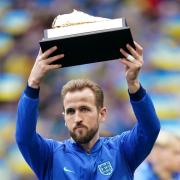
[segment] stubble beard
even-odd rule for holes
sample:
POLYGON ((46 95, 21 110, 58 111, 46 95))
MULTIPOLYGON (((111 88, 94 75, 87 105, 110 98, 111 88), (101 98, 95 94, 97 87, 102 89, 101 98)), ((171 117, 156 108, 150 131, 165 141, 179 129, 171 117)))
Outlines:
POLYGON ((90 142, 96 134, 98 131, 99 127, 98 123, 96 127, 89 130, 86 130, 88 131, 84 134, 81 134, 79 131, 79 133, 71 131, 70 130, 70 135, 74 140, 75 141, 80 144, 86 144, 90 142))

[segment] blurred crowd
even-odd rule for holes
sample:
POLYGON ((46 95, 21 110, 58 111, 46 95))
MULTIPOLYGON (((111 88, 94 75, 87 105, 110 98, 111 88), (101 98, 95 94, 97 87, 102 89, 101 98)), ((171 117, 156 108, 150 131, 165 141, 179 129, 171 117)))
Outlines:
POLYGON ((180 178, 180 139, 178 136, 167 131, 161 131, 157 139, 153 149, 150 154, 147 158, 138 168, 135 173, 134 180, 174 180, 172 179, 179 180, 180 178))
MULTIPOLYGON (((0 3, 0 179, 5 180, 28 180, 36 179, 28 166, 27 166, 17 148, 14 137, 16 118, 16 111, 18 100, 27 83, 28 76, 36 58, 39 48, 39 42, 43 37, 43 30, 51 27, 53 20, 57 15, 71 12, 75 9, 97 16, 112 18, 116 18, 125 17, 130 28, 134 39, 142 45, 144 49, 144 66, 140 76, 141 82, 152 98, 159 117, 161 121, 162 130, 167 131, 169 135, 162 135, 158 140, 153 150, 148 158, 139 168, 136 174, 140 177, 143 173, 148 175, 152 170, 155 180, 158 176, 165 180, 164 169, 171 173, 171 179, 178 179, 178 172, 180 172, 180 160, 176 161, 176 165, 169 163, 176 159, 180 158, 180 109, 179 111, 180 103, 180 0, 75 0, 33 0, 29 1, 19 0, 1 0, 0 3), (177 137, 169 141, 170 136, 177 137), (172 153, 168 155, 167 151, 172 153)), ((38 130, 43 136, 60 140, 68 137, 69 135, 64 125, 64 121, 62 115, 62 105, 60 95, 60 90, 64 83, 73 78, 89 78, 100 84, 105 92, 105 103, 109 109, 107 122, 101 128, 101 133, 106 136, 120 133, 131 128, 134 124, 136 120, 133 114, 129 101, 123 66, 116 60, 106 62, 63 68, 53 72, 49 73, 43 81, 41 88, 40 105, 40 115, 38 123, 38 130)))

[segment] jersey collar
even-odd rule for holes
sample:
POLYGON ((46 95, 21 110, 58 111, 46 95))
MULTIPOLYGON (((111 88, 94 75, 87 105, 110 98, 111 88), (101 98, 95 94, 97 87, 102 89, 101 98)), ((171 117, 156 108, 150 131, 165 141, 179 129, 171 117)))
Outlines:
MULTIPOLYGON (((72 148, 76 151, 78 151, 82 152, 87 153, 82 147, 79 143, 75 142, 72 138, 68 140, 69 142, 69 144, 71 147, 72 148)), ((98 152, 100 150, 102 146, 102 138, 99 138, 95 144, 92 148, 89 154, 98 152)))

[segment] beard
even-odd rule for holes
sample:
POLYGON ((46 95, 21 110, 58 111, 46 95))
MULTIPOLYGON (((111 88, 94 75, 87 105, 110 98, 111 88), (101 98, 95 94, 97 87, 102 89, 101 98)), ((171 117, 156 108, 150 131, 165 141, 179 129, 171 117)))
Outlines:
POLYGON ((85 144, 90 142, 91 140, 95 135, 98 131, 99 127, 99 125, 97 122, 97 126, 95 128, 89 129, 87 127, 83 126, 83 130, 78 130, 78 132, 76 132, 76 128, 74 131, 70 131, 70 135, 74 140, 75 141, 80 144, 85 144))

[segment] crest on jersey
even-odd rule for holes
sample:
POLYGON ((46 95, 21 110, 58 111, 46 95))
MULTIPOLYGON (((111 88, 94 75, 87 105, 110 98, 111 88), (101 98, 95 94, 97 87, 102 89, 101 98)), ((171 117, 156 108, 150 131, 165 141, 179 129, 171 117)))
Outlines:
POLYGON ((98 164, 98 168, 101 174, 106 175, 111 175, 113 171, 112 165, 111 165, 110 161, 108 161, 103 163, 99 165, 98 164))

